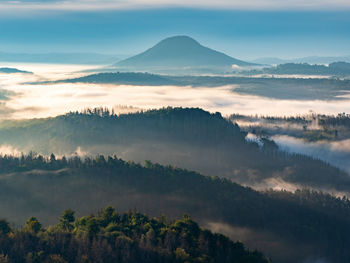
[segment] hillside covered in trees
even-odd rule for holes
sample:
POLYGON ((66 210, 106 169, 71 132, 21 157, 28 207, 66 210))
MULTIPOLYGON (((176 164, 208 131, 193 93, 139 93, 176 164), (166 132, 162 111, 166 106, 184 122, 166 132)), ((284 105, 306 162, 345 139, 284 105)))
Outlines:
MULTIPOLYGON (((0 158, 1 171, 0 178, 0 205, 1 217, 13 222, 17 225, 22 225, 28 217, 36 215, 44 225, 53 224, 60 213, 69 206, 79 216, 97 211, 102 207, 110 205, 123 212, 133 207, 143 213, 158 217, 163 214, 172 218, 178 218, 185 214, 189 214, 203 226, 210 227, 228 235, 234 240, 242 240, 250 249, 258 249, 275 262, 302 262, 307 259, 322 259, 341 263, 350 259, 349 247, 350 243, 350 201, 346 198, 337 198, 328 194, 307 190, 300 190, 293 193, 282 191, 258 192, 234 183, 229 180, 216 177, 207 177, 197 173, 168 166, 163 166, 146 161, 144 165, 124 161, 116 157, 107 157, 99 156, 82 160, 78 157, 66 158, 56 158, 53 154, 49 159, 42 156, 29 155, 17 157, 9 156, 0 158)), ((76 249, 74 243, 65 243, 69 249, 76 249)), ((40 242, 35 237, 30 243, 40 242)))
POLYGON ((76 218, 74 211, 69 209, 64 211, 59 219, 59 223, 45 228, 36 217, 30 217, 26 222, 23 228, 13 229, 6 220, 0 220, 0 262, 46 262, 54 263, 74 262, 109 263, 121 262, 130 263, 154 263, 158 262, 167 263, 193 262, 202 263, 206 262, 229 263, 266 263, 270 262, 257 251, 251 252, 247 251, 242 243, 230 241, 227 237, 220 234, 214 234, 208 230, 200 228, 198 224, 185 214, 182 219, 167 221, 166 217, 151 218, 144 214, 133 211, 120 214, 112 207, 108 206, 97 214, 76 218))
POLYGON ((74 153, 93 156, 97 154, 116 155, 124 159, 139 162, 149 160, 166 165, 168 164, 197 171, 207 175, 213 175, 232 179, 236 182, 252 186, 261 184, 273 187, 270 179, 296 184, 300 187, 306 186, 318 189, 347 192, 350 188, 350 178, 346 173, 321 161, 297 154, 288 154, 279 150, 277 145, 272 141, 264 140, 263 146, 245 139, 246 133, 241 130, 239 126, 224 118, 218 113, 212 114, 197 108, 164 108, 157 110, 153 110, 131 114, 116 115, 105 109, 87 110, 81 113, 76 112, 52 118, 17 121, 2 121, 0 129, 0 145, 9 145, 19 152, 28 152, 32 150, 45 155, 52 153, 59 155, 74 155, 74 153))

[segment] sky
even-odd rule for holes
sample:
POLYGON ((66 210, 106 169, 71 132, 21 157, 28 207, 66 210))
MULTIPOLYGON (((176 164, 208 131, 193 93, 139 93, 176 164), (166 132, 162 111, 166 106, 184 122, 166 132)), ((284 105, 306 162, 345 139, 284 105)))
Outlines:
POLYGON ((209 1, 205 0, 194 0, 190 1, 180 0, 73 0, 69 1, 51 0, 1 0, 0 5, 0 52, 44 53, 49 52, 92 52, 121 55, 132 55, 145 50, 164 38, 175 35, 189 35, 204 45, 242 59, 252 59, 260 57, 274 57, 289 58, 309 56, 341 56, 350 55, 350 1, 346 0, 331 1, 327 0, 251 0, 242 1, 230 0, 209 1))
POLYGON ((190 1, 186 0, 2 0, 0 6, 4 9, 21 10, 40 10, 108 10, 113 9, 117 10, 126 9, 141 9, 148 8, 171 7, 209 8, 225 9, 266 10, 296 9, 299 10, 327 10, 331 9, 336 10, 342 10, 350 7, 350 4, 348 0, 247 0, 243 1, 239 0, 218 0, 214 1, 210 0, 194 0, 190 1))

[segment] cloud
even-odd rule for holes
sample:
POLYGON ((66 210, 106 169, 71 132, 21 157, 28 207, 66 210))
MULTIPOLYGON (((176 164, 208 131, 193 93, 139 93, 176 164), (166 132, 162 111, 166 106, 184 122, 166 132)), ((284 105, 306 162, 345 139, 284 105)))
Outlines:
POLYGON ((21 155, 21 151, 15 147, 11 145, 7 144, 4 144, 0 145, 0 155, 4 155, 19 156, 21 155))
POLYGON ((312 157, 318 159, 325 161, 350 173, 350 165, 349 161, 350 155, 350 139, 348 139, 337 141, 325 141, 311 142, 307 142, 302 139, 290 136, 284 135, 276 135, 271 137, 279 146, 283 150, 288 152, 304 154, 312 157))
POLYGON ((6 106, 6 104, 2 102, 0 102, 0 119, 6 118, 5 119, 11 116, 11 115, 14 111, 14 110, 6 106))
POLYGON ((340 0, 336 1, 328 0, 248 0, 244 1, 238 0, 219 0, 215 1, 203 0, 194 0, 190 1, 184 0, 49 0, 9 0, 0 2, 0 11, 19 10, 31 10, 36 11, 45 10, 90 11, 140 9, 149 8, 169 8, 173 7, 222 9, 245 10, 288 10, 292 9, 299 10, 342 10, 345 8, 350 8, 350 2, 346 0, 340 0))

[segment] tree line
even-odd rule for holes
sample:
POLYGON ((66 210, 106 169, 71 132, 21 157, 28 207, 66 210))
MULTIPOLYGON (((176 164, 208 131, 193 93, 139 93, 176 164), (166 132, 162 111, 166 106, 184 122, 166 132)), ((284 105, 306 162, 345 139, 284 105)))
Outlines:
POLYGON ((58 224, 44 227, 36 217, 30 217, 22 228, 12 228, 7 220, 0 219, 0 262, 25 262, 32 263, 36 262, 63 263, 68 262, 115 263, 119 262, 132 263, 144 262, 155 263, 178 263, 182 262, 193 263, 215 262, 220 263, 266 263, 270 262, 260 252, 247 250, 241 242, 234 242, 220 234, 215 234, 208 230, 202 228, 187 215, 177 220, 168 220, 165 216, 152 218, 137 211, 130 211, 120 214, 113 207, 108 206, 96 215, 91 214, 88 216, 76 217, 75 212, 70 209, 65 210, 60 217, 58 224))
MULTIPOLYGON (((279 262, 293 262, 306 259, 311 255, 321 256, 335 262, 341 262, 345 259, 350 259, 350 255, 347 248, 350 244, 350 201, 345 197, 340 198, 327 194, 310 190, 300 190, 293 193, 285 191, 276 191, 258 192, 234 183, 230 180, 213 176, 204 176, 194 172, 170 166, 165 166, 148 161, 143 164, 122 160, 115 156, 99 156, 82 159, 77 156, 69 158, 45 157, 37 155, 19 157, 7 156, 0 158, 2 167, 12 167, 5 172, 2 169, 0 189, 0 208, 3 216, 21 221, 33 214, 39 214, 43 222, 52 224, 52 216, 57 215, 68 205, 82 215, 109 203, 123 212, 132 206, 152 216, 158 216, 163 213, 169 217, 179 216, 184 213, 189 213, 203 225, 209 222, 221 222, 230 226, 247 229, 253 233, 267 232, 266 236, 256 235, 255 239, 268 243, 272 234, 275 243, 281 242, 281 247, 276 250, 263 246, 264 252, 279 262), (299 252, 290 257, 282 256, 291 249, 299 252), (303 252, 299 248, 309 248, 303 252), (283 247, 286 242, 289 247, 283 247)), ((37 225, 35 220, 30 220, 33 224, 37 225)))

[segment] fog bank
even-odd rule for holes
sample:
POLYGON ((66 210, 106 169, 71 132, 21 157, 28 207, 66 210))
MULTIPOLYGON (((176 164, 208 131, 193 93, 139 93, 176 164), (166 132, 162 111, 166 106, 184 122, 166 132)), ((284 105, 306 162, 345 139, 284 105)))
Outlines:
POLYGON ((240 85, 229 85, 220 87, 160 86, 135 86, 125 85, 72 83, 68 84, 61 83, 29 85, 30 82, 78 77, 82 75, 81 70, 90 69, 85 66, 61 65, 23 64, 17 65, 13 64, 8 66, 17 67, 23 70, 33 71, 35 75, 21 74, 0 74, 0 90, 7 93, 7 100, 1 102, 0 106, 2 110, 1 119, 12 118, 18 119, 47 117, 59 115, 71 111, 79 111, 85 108, 102 106, 112 108, 118 105, 128 105, 140 109, 160 108, 166 106, 199 107, 212 112, 220 111, 224 116, 236 113, 248 115, 271 115, 278 116, 302 114, 307 114, 311 110, 319 113, 330 114, 337 114, 341 112, 350 112, 350 105, 349 100, 326 101, 316 100, 285 100, 264 98, 258 96, 238 94, 233 91, 240 85))
POLYGON ((311 142, 307 142, 302 139, 297 138, 285 135, 276 135, 271 137, 278 145, 280 148, 282 150, 293 153, 299 153, 313 157, 327 162, 346 171, 350 174, 350 139, 338 141, 327 141, 311 142))

